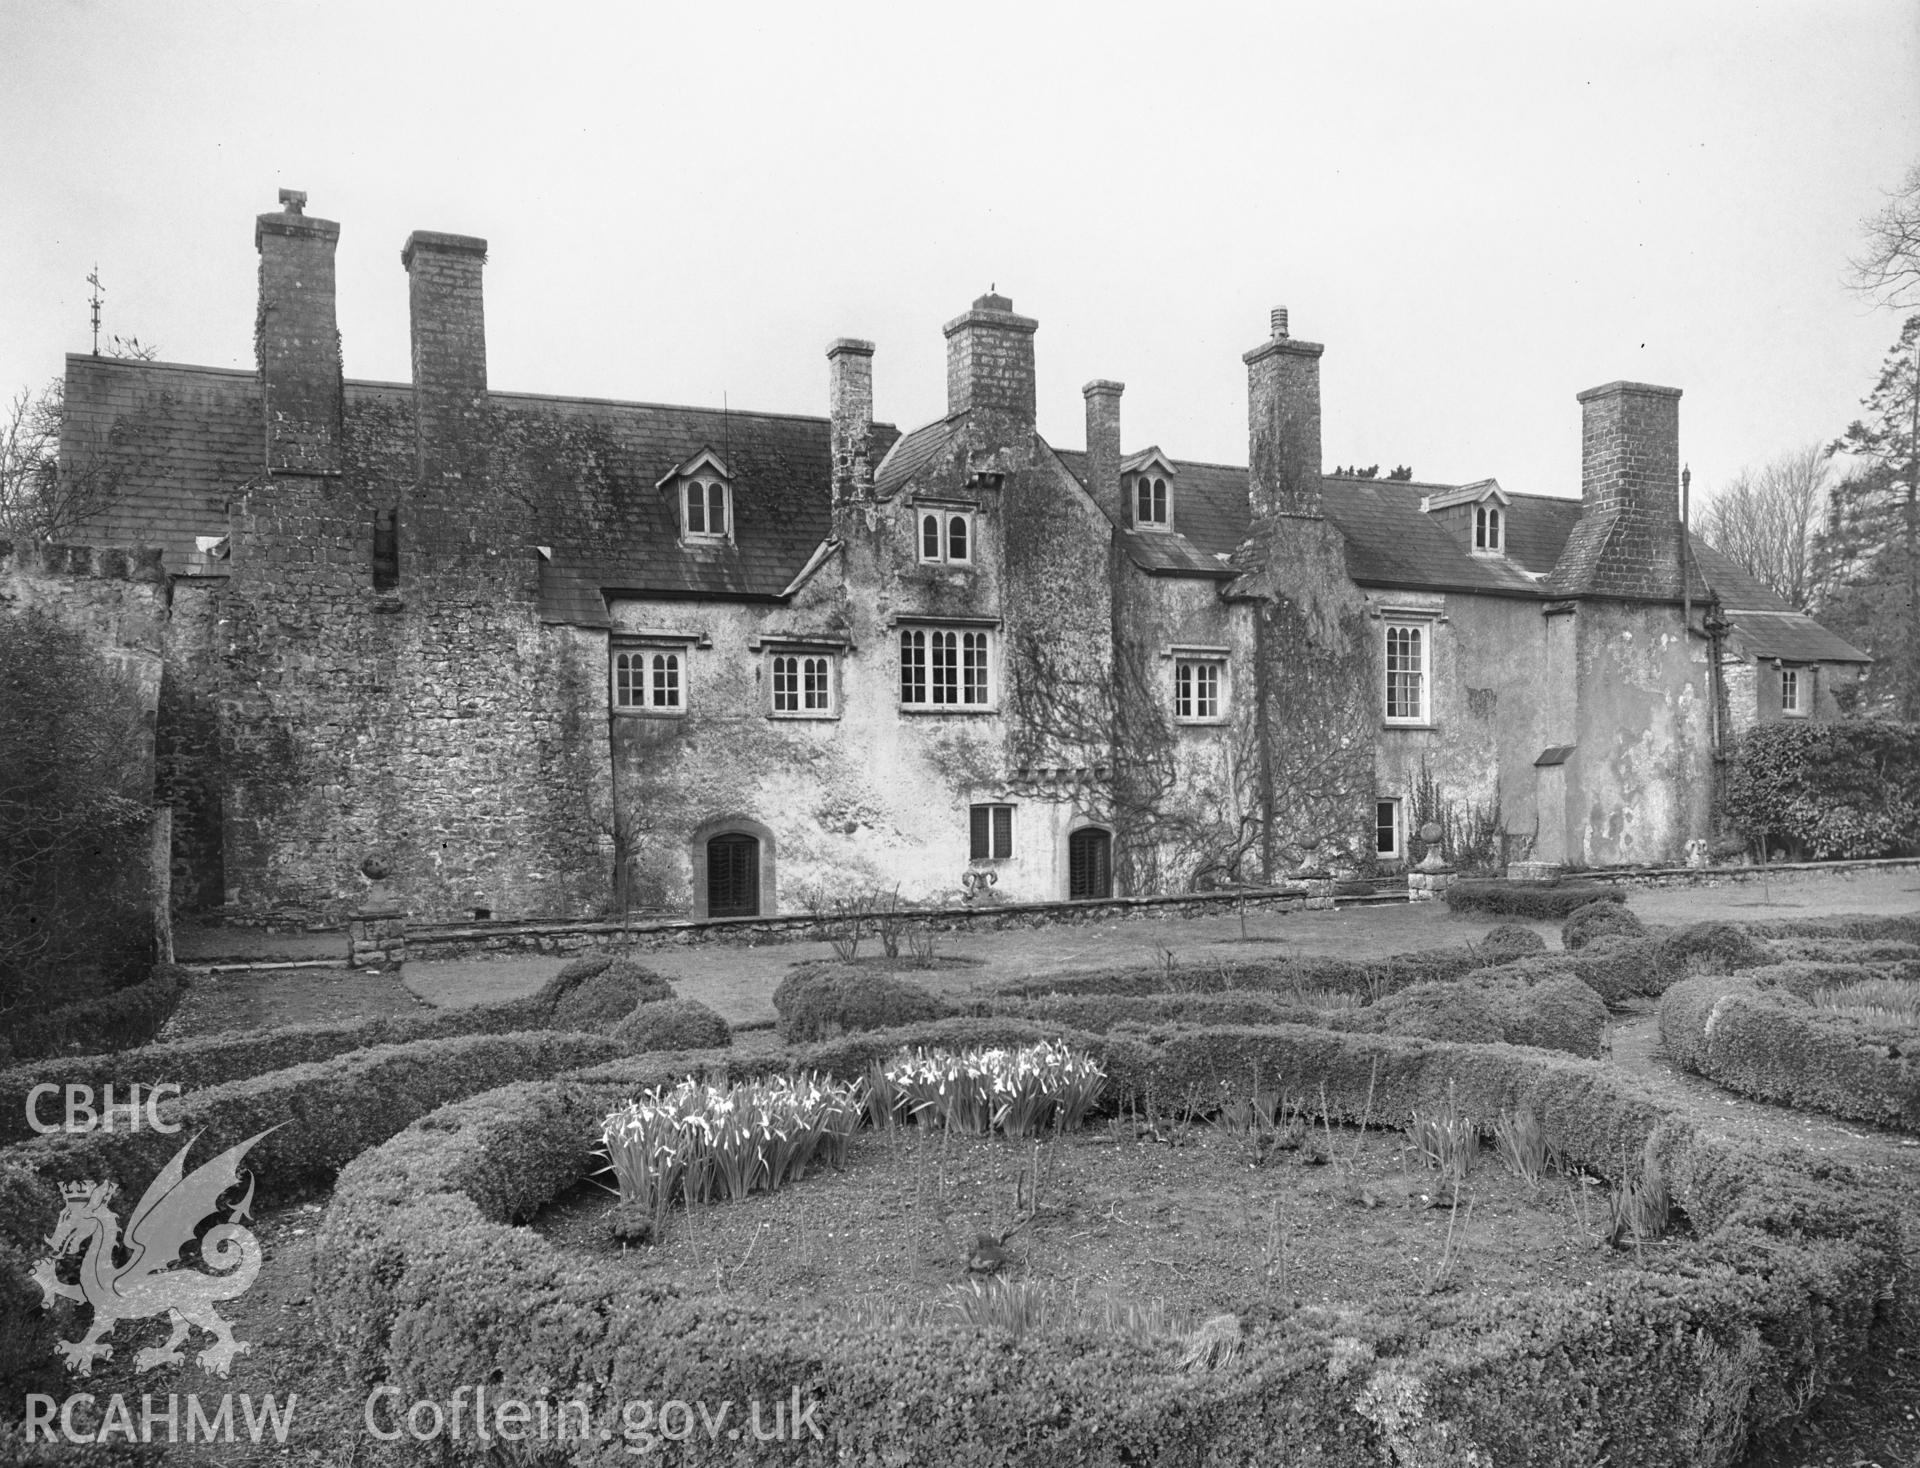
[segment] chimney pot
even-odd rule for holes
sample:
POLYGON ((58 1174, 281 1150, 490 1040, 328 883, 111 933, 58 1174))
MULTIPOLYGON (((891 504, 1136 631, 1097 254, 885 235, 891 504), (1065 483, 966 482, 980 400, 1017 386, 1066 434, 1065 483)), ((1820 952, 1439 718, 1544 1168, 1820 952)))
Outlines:
POLYGON ((1289 338, 1289 318, 1288 309, 1283 306, 1275 306, 1270 313, 1271 336, 1275 340, 1285 340, 1289 338))

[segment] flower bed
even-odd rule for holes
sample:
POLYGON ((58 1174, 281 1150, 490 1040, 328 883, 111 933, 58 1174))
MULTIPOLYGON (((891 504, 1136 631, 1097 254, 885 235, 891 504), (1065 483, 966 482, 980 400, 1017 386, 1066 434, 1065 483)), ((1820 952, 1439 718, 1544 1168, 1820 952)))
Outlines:
MULTIPOLYGON (((511 1221, 528 1216, 583 1175, 602 1117, 640 1082, 671 1085, 716 1057, 639 1056, 556 1082, 523 1084, 446 1107, 343 1169, 323 1236, 314 1291, 326 1329, 363 1375, 388 1381, 407 1399, 449 1400, 462 1384, 529 1401, 584 1396, 596 1410, 627 1401, 813 1400, 824 1443, 753 1444, 759 1462, 896 1456, 899 1461, 1111 1464, 1208 1461, 1592 1463, 1600 1453, 1645 1465, 1732 1463, 1752 1429, 1788 1422, 1870 1342, 1876 1301, 1896 1276, 1899 1222, 1887 1202, 1837 1169, 1818 1175, 1789 1157, 1704 1136, 1601 1066, 1532 1051, 1269 1026, 1182 1032, 1157 1045, 1126 1037, 1077 1037, 1099 1062, 1118 1101, 1208 1093, 1260 1074, 1324 1094, 1336 1116, 1403 1115, 1453 1102, 1479 1118, 1526 1108, 1568 1162, 1607 1171, 1624 1155, 1654 1157, 1696 1234, 1653 1268, 1468 1310, 1446 1301, 1411 1300, 1390 1315, 1311 1307, 1244 1319, 1244 1348, 1189 1370, 1176 1355, 1112 1333, 1080 1332, 1010 1348, 957 1323, 888 1331, 742 1297, 685 1298, 611 1268, 575 1262, 511 1221)), ((752 1063, 804 1065, 849 1081, 903 1045, 932 1047, 998 1027, 1000 1044, 1020 1022, 971 1020, 872 1034, 752 1063)), ((574 1446, 576 1463, 629 1461, 618 1439, 574 1446)))

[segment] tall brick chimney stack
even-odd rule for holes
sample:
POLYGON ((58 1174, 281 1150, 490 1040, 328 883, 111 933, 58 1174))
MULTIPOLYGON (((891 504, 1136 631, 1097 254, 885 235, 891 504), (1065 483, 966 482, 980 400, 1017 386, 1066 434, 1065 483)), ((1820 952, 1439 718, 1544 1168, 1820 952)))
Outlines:
POLYGON ((411 344, 420 476, 424 485, 445 478, 466 478, 479 471, 485 435, 487 380, 482 279, 488 244, 482 238, 415 230, 404 245, 401 260, 409 275, 411 344))
POLYGON ((1276 514, 1320 516, 1321 444, 1319 361, 1325 346, 1291 338, 1286 307, 1275 307, 1270 316, 1270 339, 1243 356, 1249 372, 1249 503, 1255 520, 1276 514))
POLYGON ((970 310, 943 327, 948 346, 948 415, 975 409, 1003 415, 1031 427, 1036 417, 1036 395, 1033 339, 1039 323, 1013 313, 1011 300, 994 292, 975 299, 970 310))
POLYGON ((874 466, 871 451, 873 412, 872 360, 875 350, 874 342, 851 338, 839 338, 826 349, 830 372, 829 401, 832 502, 836 505, 871 497, 874 466))
POLYGON ((1577 394, 1582 410, 1582 512, 1548 583, 1554 593, 1681 601, 1683 594, 1681 574, 1678 419, 1680 389, 1619 380, 1577 394))
POLYGON ((257 217, 255 238, 259 259, 259 300, 256 333, 256 351, 264 414, 266 468, 269 473, 336 474, 340 472, 343 413, 342 360, 336 313, 335 256, 340 226, 335 222, 305 215, 306 193, 282 189, 279 194, 282 210, 257 217))
POLYGON ((1121 440, 1120 405, 1124 384, 1109 380, 1094 380, 1084 385, 1087 462, 1087 485, 1090 495, 1117 516, 1117 523, 1124 527, 1131 523, 1128 504, 1120 482, 1121 440))

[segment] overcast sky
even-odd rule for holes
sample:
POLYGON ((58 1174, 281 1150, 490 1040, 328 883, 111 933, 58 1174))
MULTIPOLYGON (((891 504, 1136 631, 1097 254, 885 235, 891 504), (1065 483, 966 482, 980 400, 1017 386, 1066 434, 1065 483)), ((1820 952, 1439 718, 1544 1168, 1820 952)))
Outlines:
POLYGON ((484 236, 490 381, 506 389, 824 414, 827 341, 842 334, 876 339, 876 413, 906 428, 944 412, 943 324, 992 284, 1038 320, 1040 429, 1063 448, 1083 443, 1083 382, 1122 379, 1125 447, 1245 463, 1245 351, 1264 338, 1269 306, 1288 305, 1295 336, 1322 341, 1325 463, 1410 463, 1422 480, 1496 478, 1514 492, 1579 492, 1578 390, 1623 376, 1682 387, 1682 452, 1705 489, 1742 466, 1844 428, 1899 326, 1843 289, 1859 226, 1920 150, 1920 6, 1911 3, 1310 5, 681 5, 125 4, 0 1, 0 389, 45 382, 89 342, 86 275, 97 262, 106 293, 102 331, 158 344, 165 360, 251 368, 255 291, 252 221, 287 186, 309 191, 308 212, 339 221, 340 320, 348 376, 405 381, 409 362, 402 242, 415 227, 484 236))

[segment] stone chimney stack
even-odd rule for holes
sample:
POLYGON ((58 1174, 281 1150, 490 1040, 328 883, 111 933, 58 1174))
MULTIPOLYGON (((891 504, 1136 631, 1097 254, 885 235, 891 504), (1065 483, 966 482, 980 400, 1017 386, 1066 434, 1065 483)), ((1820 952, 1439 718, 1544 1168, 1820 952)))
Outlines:
POLYGON ((1583 411, 1582 501, 1586 513, 1623 512, 1643 518, 1651 525, 1673 527, 1679 516, 1678 403, 1681 389, 1617 380, 1576 395, 1583 411))
POLYGON ((259 215, 256 224, 256 246, 259 256, 259 298, 256 331, 256 352, 264 414, 266 468, 268 472, 329 475, 340 473, 343 414, 342 360, 336 313, 335 257, 340 226, 335 222, 305 215, 306 193, 282 189, 280 212, 259 215))
POLYGON ((1117 516, 1117 523, 1124 528, 1132 524, 1127 499, 1120 481, 1121 441, 1120 402, 1125 384, 1109 380, 1095 380, 1084 385, 1087 461, 1087 488, 1092 497, 1117 516))
POLYGON ((1682 601, 1678 421, 1679 389, 1618 380, 1577 394, 1582 410, 1582 512, 1547 583, 1552 594, 1682 601))
POLYGON ((403 247, 402 262, 409 275, 412 367, 421 482, 426 485, 445 478, 463 479, 478 471, 485 434, 487 380, 482 281, 487 245, 482 238, 415 230, 403 247))
POLYGON ((836 505, 871 497, 874 469, 871 448, 873 413, 872 358, 876 349, 873 342, 851 338, 839 338, 826 349, 830 368, 829 399, 832 502, 836 505))
POLYGON ((1248 367, 1250 446, 1250 505, 1255 521, 1276 514, 1320 516, 1321 444, 1319 361, 1325 346, 1290 338, 1287 308, 1277 306, 1270 315, 1270 339, 1242 357, 1248 367))
POLYGON ((1013 313, 1010 299, 992 292, 975 299, 970 310, 943 327, 948 346, 948 415, 971 410, 1002 414, 1031 428, 1037 414, 1033 339, 1039 323, 1013 313))

